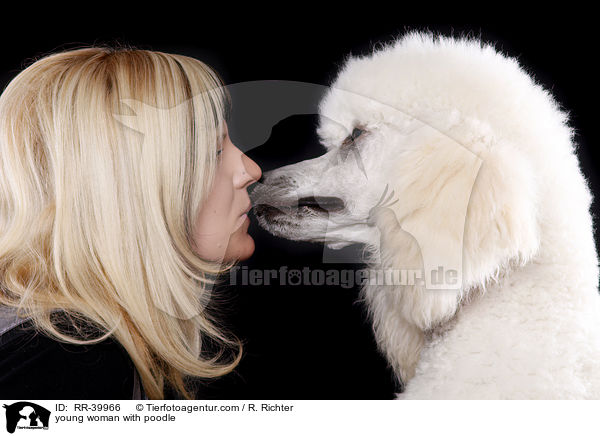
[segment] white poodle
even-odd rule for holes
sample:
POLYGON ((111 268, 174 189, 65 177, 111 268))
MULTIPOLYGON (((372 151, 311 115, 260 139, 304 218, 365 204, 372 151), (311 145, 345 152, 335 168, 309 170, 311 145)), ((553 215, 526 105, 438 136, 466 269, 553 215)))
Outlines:
POLYGON ((271 171, 253 193, 256 214, 261 225, 274 234, 295 240, 320 241, 335 249, 351 243, 364 243, 368 250, 367 263, 374 273, 362 288, 379 346, 403 385, 402 399, 547 399, 600 398, 600 297, 598 291, 598 265, 590 213, 591 194, 577 162, 567 117, 550 95, 519 67, 517 62, 474 40, 439 38, 414 32, 364 58, 349 58, 321 103, 318 133, 328 151, 323 156, 271 171))

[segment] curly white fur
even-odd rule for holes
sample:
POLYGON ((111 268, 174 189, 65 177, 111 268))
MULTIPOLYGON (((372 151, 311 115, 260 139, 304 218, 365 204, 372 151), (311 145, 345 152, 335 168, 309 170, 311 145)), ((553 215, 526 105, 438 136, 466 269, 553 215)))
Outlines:
POLYGON ((459 289, 433 290, 422 284, 398 286, 367 285, 363 290, 379 346, 405 387, 399 398, 563 398, 600 398, 600 297, 598 293, 598 265, 590 213, 591 196, 576 157, 568 121, 551 96, 518 66, 517 62, 474 40, 442 38, 417 33, 408 35, 364 58, 349 58, 321 103, 318 133, 328 152, 322 157, 282 168, 265 175, 265 183, 254 192, 254 201, 276 198, 277 206, 307 195, 343 198, 346 209, 326 215, 303 214, 259 216, 260 223, 274 233, 296 240, 324 241, 334 247, 359 241, 370 248, 373 268, 426 268, 429 262, 456 265, 463 269, 459 289), (366 133, 356 140, 361 167, 349 159, 332 159, 340 154, 350 131, 358 127, 366 133), (398 202, 388 207, 373 209, 385 185, 393 189, 398 202), (323 221, 329 226, 323 236, 323 221))

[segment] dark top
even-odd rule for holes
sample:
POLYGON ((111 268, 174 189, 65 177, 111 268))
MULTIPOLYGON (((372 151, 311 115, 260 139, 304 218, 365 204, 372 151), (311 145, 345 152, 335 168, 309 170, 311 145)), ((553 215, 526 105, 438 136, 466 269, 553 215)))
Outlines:
POLYGON ((27 321, 0 336, 0 399, 44 399, 69 400, 82 399, 131 399, 133 388, 133 363, 125 350, 116 340, 109 338, 97 344, 87 345, 68 344, 60 342, 33 330, 31 321, 27 321))

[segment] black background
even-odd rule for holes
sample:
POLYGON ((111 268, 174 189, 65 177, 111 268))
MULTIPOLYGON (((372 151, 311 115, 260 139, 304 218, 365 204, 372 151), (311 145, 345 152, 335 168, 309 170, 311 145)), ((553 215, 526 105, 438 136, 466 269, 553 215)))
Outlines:
MULTIPOLYGON (((275 17, 262 21, 250 20, 233 22, 226 16, 219 18, 198 16, 184 24, 115 19, 105 17, 91 24, 88 19, 61 24, 32 25, 18 34, 3 32, 4 49, 0 61, 0 84, 3 88, 13 76, 32 60, 51 52, 94 44, 117 44, 183 54, 199 58, 217 70, 227 84, 256 80, 290 80, 329 85, 347 54, 367 54, 379 42, 389 42, 409 30, 429 30, 447 35, 471 35, 495 44, 497 48, 514 57, 550 91, 569 114, 576 132, 580 161, 594 193, 599 193, 596 117, 597 110, 593 102, 597 97, 595 79, 597 75, 592 68, 596 40, 591 27, 583 25, 455 24, 415 24, 363 19, 359 16, 341 19, 326 19, 315 12, 312 18, 275 17)), ((363 307, 358 300, 358 289, 322 286, 272 286, 267 287, 245 286, 223 286, 221 310, 224 323, 246 343, 244 359, 234 374, 203 385, 198 398, 373 399, 392 398, 396 388, 391 371, 377 351, 363 307)), ((289 118, 276 125, 266 144, 247 152, 265 170, 319 155, 322 151, 314 135, 316 116, 304 115, 289 118)), ((252 218, 250 233, 255 237, 257 248, 254 256, 243 264, 252 268, 277 269, 283 264, 291 268, 346 268, 350 265, 322 265, 323 246, 285 241, 263 232, 252 218)), ((243 134, 233 139, 242 146, 243 134)), ((256 101, 255 110, 260 111, 261 101, 256 101)))

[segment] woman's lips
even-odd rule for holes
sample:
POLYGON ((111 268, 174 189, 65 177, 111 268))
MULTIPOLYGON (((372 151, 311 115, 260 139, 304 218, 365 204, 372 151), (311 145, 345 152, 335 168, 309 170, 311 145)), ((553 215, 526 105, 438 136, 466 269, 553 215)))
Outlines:
POLYGON ((246 221, 250 221, 246 212, 239 217, 237 223, 236 221, 236 225, 235 230, 238 230, 246 221))
POLYGON ((234 231, 237 231, 246 221, 247 219, 249 222, 248 213, 252 208, 252 204, 250 203, 242 213, 236 222, 234 231))
POLYGON ((247 214, 252 208, 252 204, 250 203, 246 208, 242 214, 243 215, 247 215, 247 214))

